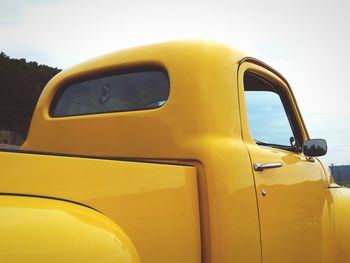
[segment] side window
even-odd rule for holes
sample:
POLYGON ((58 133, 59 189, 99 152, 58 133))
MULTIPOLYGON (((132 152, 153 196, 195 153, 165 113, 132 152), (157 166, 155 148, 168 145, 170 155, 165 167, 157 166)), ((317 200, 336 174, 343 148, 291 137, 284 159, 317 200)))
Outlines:
POLYGON ((152 109, 160 107, 167 101, 170 89, 168 76, 164 70, 156 69, 149 69, 147 70, 118 72, 98 77, 95 77, 72 83, 63 87, 56 95, 51 106, 50 113, 52 117, 60 117, 112 112, 130 111, 152 109))
POLYGON ((269 80, 254 73, 246 72, 244 76, 245 97, 248 121, 250 132, 254 140, 258 145, 262 145, 290 150, 294 151, 298 150, 298 143, 300 140, 300 136, 298 136, 297 127, 293 127, 293 116, 288 101, 284 95, 281 88, 269 80))

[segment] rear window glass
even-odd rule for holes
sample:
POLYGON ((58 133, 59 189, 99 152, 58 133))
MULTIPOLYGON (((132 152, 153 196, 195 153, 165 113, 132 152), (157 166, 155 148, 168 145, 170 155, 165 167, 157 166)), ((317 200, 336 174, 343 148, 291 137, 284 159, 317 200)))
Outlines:
POLYGON ((72 83, 61 88, 54 98, 50 111, 51 117, 58 117, 82 115, 102 113, 130 111, 152 109, 160 107, 166 102, 169 96, 170 87, 167 73, 161 69, 146 69, 148 70, 129 71, 110 74, 72 83))

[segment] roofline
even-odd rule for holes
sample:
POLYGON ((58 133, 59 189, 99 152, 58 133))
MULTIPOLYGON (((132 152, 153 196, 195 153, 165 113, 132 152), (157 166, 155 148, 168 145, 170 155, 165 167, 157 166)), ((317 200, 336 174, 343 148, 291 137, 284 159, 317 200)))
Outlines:
POLYGON ((252 63, 254 64, 262 67, 273 73, 281 79, 288 87, 294 100, 294 104, 295 103, 297 107, 296 108, 298 112, 298 114, 302 123, 303 127, 304 130, 308 139, 310 138, 309 134, 305 125, 305 123, 298 106, 296 101, 295 96, 292 90, 290 85, 284 76, 276 70, 270 66, 263 62, 259 60, 252 57, 243 57, 239 62, 239 66, 245 62, 252 63))
POLYGON ((288 86, 290 89, 290 86, 288 82, 284 76, 276 70, 267 64, 259 60, 252 57, 245 57, 239 61, 239 67, 242 63, 246 62, 250 62, 257 65, 262 67, 270 71, 276 75, 285 82, 288 86))

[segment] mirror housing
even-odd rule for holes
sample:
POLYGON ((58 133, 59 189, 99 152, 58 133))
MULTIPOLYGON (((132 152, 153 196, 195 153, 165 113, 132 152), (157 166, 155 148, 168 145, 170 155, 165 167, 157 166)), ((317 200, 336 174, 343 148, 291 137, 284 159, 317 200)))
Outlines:
POLYGON ((325 140, 323 139, 309 139, 311 140, 306 140, 303 144, 303 152, 305 156, 310 157, 316 157, 325 155, 327 152, 327 144, 325 140))

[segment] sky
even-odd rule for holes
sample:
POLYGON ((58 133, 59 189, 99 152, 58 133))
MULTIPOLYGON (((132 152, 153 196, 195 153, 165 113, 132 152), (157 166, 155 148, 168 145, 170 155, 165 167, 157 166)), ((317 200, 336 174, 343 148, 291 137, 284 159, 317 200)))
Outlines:
POLYGON ((256 142, 276 144, 286 146, 291 146, 290 137, 294 138, 292 129, 282 103, 282 101, 277 93, 270 91, 245 91, 245 101, 249 128, 251 135, 256 142))
POLYGON ((0 50, 15 58, 21 58, 64 69, 87 59, 120 49, 152 43, 183 39, 199 39, 220 42, 242 50, 248 55, 258 58, 276 69, 286 77, 293 89, 311 138, 323 138, 327 140, 329 149, 327 156, 320 158, 328 164, 350 164, 350 91, 348 65, 350 58, 350 17, 348 13, 350 9, 350 1, 300 0, 289 1, 277 0, 252 1, 220 0, 213 1, 183 0, 171 1, 151 0, 143 1, 127 0, 102 0, 96 1, 66 0, 0 0, 0 50))

